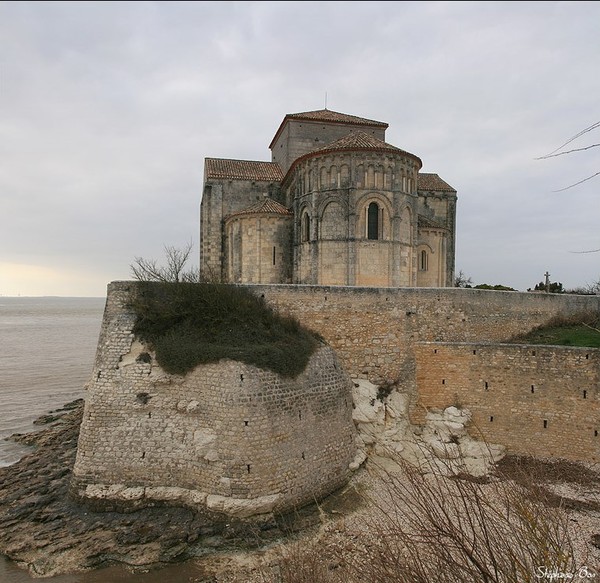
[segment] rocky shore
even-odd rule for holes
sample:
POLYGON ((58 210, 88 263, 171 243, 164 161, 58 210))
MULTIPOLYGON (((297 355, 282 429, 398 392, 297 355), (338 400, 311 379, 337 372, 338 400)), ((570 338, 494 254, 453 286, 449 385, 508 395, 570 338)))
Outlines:
POLYGON ((0 552, 34 575, 44 577, 63 573, 84 571, 118 563, 147 568, 229 549, 255 548, 282 537, 284 532, 305 526, 315 520, 310 510, 300 515, 249 521, 235 520, 215 512, 199 513, 183 508, 161 506, 149 507, 128 513, 110 512, 94 512, 90 508, 77 503, 68 495, 83 410, 83 400, 66 405, 62 410, 52 412, 37 422, 50 424, 43 429, 34 433, 12 436, 13 440, 35 447, 33 451, 15 464, 0 470, 0 552))
MULTIPOLYGON (((316 561, 325 547, 334 549, 335 564, 347 553, 368 552, 354 547, 377 526, 373 519, 373 509, 365 504, 365 499, 376 499, 388 490, 389 475, 382 483, 369 468, 370 464, 385 468, 389 459, 380 455, 393 449, 411 459, 411 441, 404 439, 402 449, 397 439, 398 429, 380 434, 381 417, 397 415, 402 405, 386 398, 385 408, 369 396, 371 387, 357 386, 366 398, 356 398, 359 436, 363 442, 375 442, 371 454, 375 459, 359 470, 346 488, 315 506, 286 517, 271 517, 262 521, 236 519, 214 512, 200 513, 184 508, 157 505, 126 513, 114 511, 95 512, 92 508, 78 503, 68 495, 84 401, 76 401, 40 419, 38 423, 47 426, 37 432, 14 436, 14 440, 35 448, 15 465, 0 469, 0 551, 34 576, 43 577, 101 568, 113 564, 123 564, 135 569, 145 570, 197 557, 213 575, 208 580, 220 583, 259 583, 282 580, 276 574, 297 551, 291 532, 303 531, 302 540, 307 549, 316 544, 319 552, 301 559, 316 561), (368 492, 366 498, 358 492, 368 492)), ((575 556, 595 577, 600 577, 600 475, 596 466, 556 460, 537 460, 507 456, 497 465, 503 476, 518 482, 526 476, 522 486, 551 507, 560 507, 568 512, 575 556)), ((458 422, 446 412, 432 419, 422 432, 420 440, 431 441, 428 429, 437 428, 438 437, 458 422)), ((448 441, 463 443, 462 429, 455 428, 448 441)), ((425 461, 432 467, 436 465, 433 458, 425 461)))

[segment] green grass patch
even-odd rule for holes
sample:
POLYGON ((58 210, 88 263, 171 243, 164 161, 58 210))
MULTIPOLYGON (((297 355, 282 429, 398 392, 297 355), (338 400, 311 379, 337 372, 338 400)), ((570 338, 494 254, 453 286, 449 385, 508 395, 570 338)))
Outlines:
POLYGON ((585 313, 567 317, 557 317, 552 319, 545 325, 536 328, 526 335, 521 335, 512 339, 511 342, 535 344, 558 345, 580 347, 595 347, 600 348, 600 317, 594 313, 585 313))
POLYGON ((167 372, 174 374, 185 374, 198 365, 226 359, 236 360, 289 377, 295 377, 303 371, 321 339, 314 333, 303 327, 294 319, 277 313, 267 305, 265 301, 244 288, 224 284, 140 282, 131 306, 137 316, 133 331, 136 336, 154 350, 158 364, 167 372))

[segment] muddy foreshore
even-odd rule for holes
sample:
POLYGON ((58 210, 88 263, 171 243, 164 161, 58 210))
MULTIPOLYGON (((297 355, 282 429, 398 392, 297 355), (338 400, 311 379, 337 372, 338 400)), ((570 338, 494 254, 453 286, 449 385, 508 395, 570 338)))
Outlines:
POLYGON ((117 563, 146 568, 228 550, 257 548, 280 539, 291 532, 308 527, 318 522, 317 510, 308 508, 291 516, 271 517, 260 520, 235 520, 225 515, 212 512, 201 513, 185 508, 162 506, 147 507, 129 513, 96 511, 71 499, 69 491, 83 409, 83 399, 39 419, 40 423, 50 423, 47 427, 34 433, 12 436, 13 440, 35 447, 33 451, 11 466, 0 468, 0 552, 38 577, 85 571, 117 563))

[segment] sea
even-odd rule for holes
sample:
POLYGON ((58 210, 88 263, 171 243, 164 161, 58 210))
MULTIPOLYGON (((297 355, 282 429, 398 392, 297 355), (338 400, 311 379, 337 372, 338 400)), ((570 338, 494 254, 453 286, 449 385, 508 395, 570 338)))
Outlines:
MULTIPOLYGON (((40 416, 59 409, 67 403, 79 398, 85 398, 85 386, 91 376, 106 298, 26 297, 0 297, 0 466, 10 466, 31 450, 5 439, 15 433, 28 433, 44 427, 32 423, 40 416)), ((27 572, 0 554, 0 583, 28 583, 44 581, 50 583, 193 583, 203 580, 200 566, 191 561, 144 573, 134 573, 124 567, 119 566, 73 575, 65 575, 41 579, 31 577, 27 572)))

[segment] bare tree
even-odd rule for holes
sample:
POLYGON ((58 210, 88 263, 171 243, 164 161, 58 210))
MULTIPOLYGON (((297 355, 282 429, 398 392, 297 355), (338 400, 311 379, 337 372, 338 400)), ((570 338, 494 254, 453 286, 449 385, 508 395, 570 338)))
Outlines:
MULTIPOLYGON (((553 151, 536 159, 537 160, 541 160, 588 150, 596 147, 600 147, 600 143, 591 144, 584 147, 564 150, 564 148, 580 137, 596 129, 600 128, 600 121, 582 130, 570 138, 564 143, 553 151)), ((555 191, 556 192, 561 192, 567 190, 583 183, 599 175, 600 175, 600 171, 592 175, 568 186, 555 191)))
POLYGON ((467 276, 461 269, 455 277, 454 287, 465 288, 472 287, 472 282, 473 284, 472 278, 467 276))
MULTIPOLYGON (((600 147, 600 143, 595 143, 579 148, 573 148, 565 150, 567 146, 582 136, 596 129, 600 128, 600 121, 585 128, 570 138, 560 146, 548 154, 535 159, 538 160, 542 160, 589 150, 596 147, 600 147)), ((600 175, 600 171, 585 178, 558 190, 553 192, 562 192, 579 185, 600 175)), ((595 253, 600 252, 600 248, 596 249, 576 252, 571 253, 595 253)))
POLYGON ((187 270, 185 269, 191 255, 192 249, 191 241, 182 248, 167 246, 164 247, 165 253, 166 265, 160 265, 155 259, 147 259, 140 257, 135 257, 134 261, 130 266, 132 275, 136 279, 141 281, 180 282, 187 282, 196 283, 200 281, 199 270, 194 268, 187 270))

